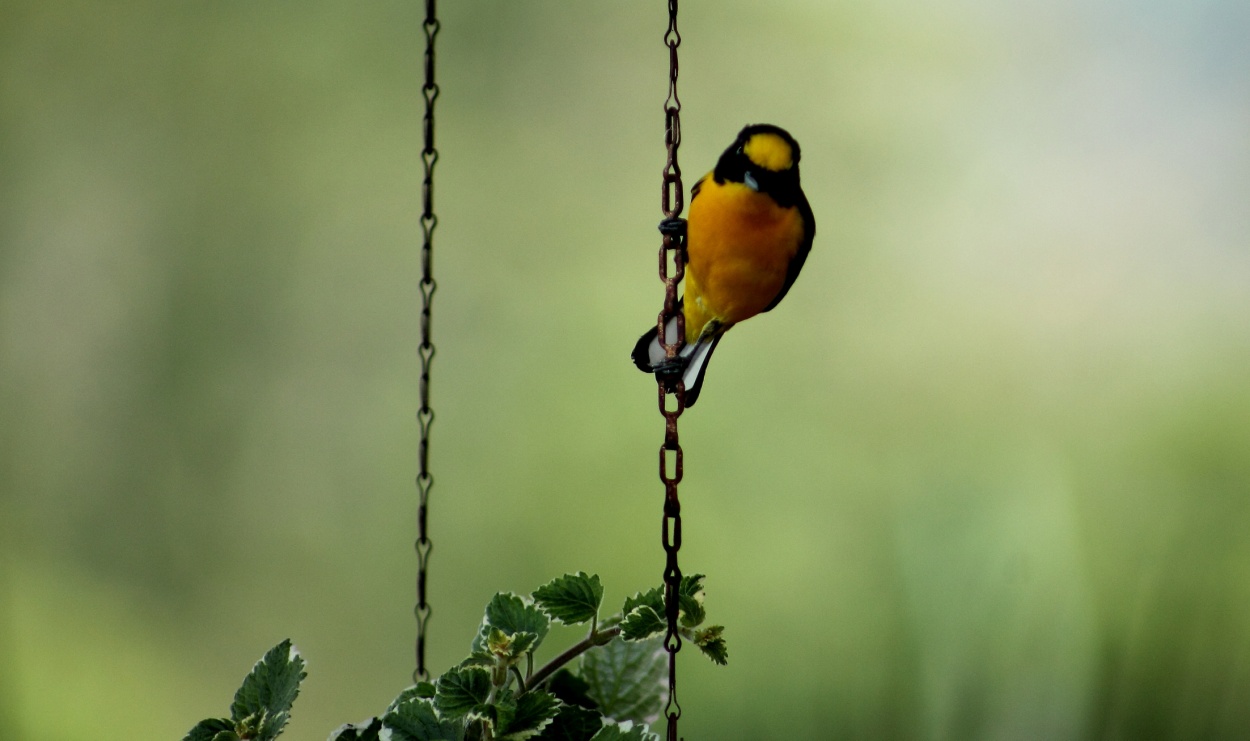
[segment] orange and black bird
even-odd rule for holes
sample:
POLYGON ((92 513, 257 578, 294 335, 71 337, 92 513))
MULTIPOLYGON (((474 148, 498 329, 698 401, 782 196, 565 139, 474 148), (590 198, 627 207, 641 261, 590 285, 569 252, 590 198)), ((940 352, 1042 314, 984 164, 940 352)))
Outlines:
MULTIPOLYGON (((747 125, 719 158, 714 170, 693 185, 686 234, 686 270, 681 309, 685 319, 686 345, 676 361, 667 361, 655 326, 640 338, 631 355, 636 366, 647 373, 680 374, 685 384, 685 403, 688 408, 697 402, 711 355, 724 334, 737 323, 774 308, 784 298, 804 265, 815 235, 814 215, 799 183, 800 146, 788 132, 772 124, 747 125)), ((665 329, 668 342, 675 342, 677 329, 674 317, 665 329)))

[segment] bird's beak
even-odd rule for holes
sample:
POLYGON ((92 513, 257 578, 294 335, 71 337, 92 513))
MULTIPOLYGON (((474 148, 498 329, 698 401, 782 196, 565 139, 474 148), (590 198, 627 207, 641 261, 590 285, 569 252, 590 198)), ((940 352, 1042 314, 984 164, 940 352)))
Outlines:
POLYGON ((758 192, 760 188, 758 183, 749 170, 744 173, 743 180, 744 184, 752 190, 758 192))

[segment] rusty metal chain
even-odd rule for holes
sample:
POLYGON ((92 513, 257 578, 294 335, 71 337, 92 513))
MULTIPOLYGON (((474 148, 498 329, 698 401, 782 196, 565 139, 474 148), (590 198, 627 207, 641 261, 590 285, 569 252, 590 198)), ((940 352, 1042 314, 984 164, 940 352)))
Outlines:
POLYGON ((420 428, 419 471, 416 481, 419 497, 418 518, 418 537, 414 545, 418 560, 416 589, 417 601, 414 610, 417 626, 415 650, 416 664, 413 682, 429 679, 429 673, 425 665, 426 628, 431 612, 426 594, 429 557, 433 546, 428 533, 428 497, 435 481, 429 470, 430 429, 434 419, 434 412, 430 404, 430 367, 436 351, 431 338, 431 316, 432 300, 437 286, 432 273, 433 234, 438 222, 433 210, 433 170, 439 156, 434 144, 434 104, 440 91, 435 81, 434 42, 441 25, 436 16, 436 0, 426 0, 426 15, 423 24, 426 40, 422 94, 426 105, 423 124, 424 144, 421 154, 424 170, 421 223, 423 234, 423 244, 421 252, 422 278, 419 285, 422 301, 420 324, 421 341, 418 349, 421 363, 420 386, 420 406, 416 416, 420 428))
MULTIPOLYGON (((664 41, 669 50, 669 91, 664 105, 667 160, 663 173, 661 206, 665 217, 660 226, 662 245, 659 251, 659 275, 665 286, 664 307, 657 319, 658 336, 667 359, 675 360, 685 345, 685 321, 677 297, 677 286, 685 274, 685 222, 679 217, 685 204, 678 156, 680 140, 680 101, 677 93, 679 33, 677 27, 678 0, 668 0, 669 22, 664 41), (667 323, 676 319, 676 339, 670 343, 667 333, 667 323), (671 259, 674 272, 668 272, 671 259)), ((681 374, 657 374, 659 409, 665 420, 665 437, 659 452, 659 476, 665 487, 662 527, 662 542, 666 555, 664 575, 665 606, 667 629, 664 645, 668 653, 669 693, 664 712, 667 722, 667 741, 678 741, 677 723, 681 713, 676 690, 676 657, 682 645, 678 624, 679 590, 682 576, 678 563, 678 554, 681 544, 681 523, 678 487, 683 475, 683 453, 679 442, 678 419, 685 408, 685 390, 681 374), (669 395, 674 397, 674 408, 669 408, 669 395)))

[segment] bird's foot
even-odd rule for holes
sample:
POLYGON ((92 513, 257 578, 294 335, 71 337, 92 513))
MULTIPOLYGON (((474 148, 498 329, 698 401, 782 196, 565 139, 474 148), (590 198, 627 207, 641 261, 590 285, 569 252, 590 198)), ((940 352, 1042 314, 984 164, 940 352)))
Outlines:
POLYGON ((658 375, 679 375, 684 367, 684 360, 680 357, 670 359, 666 358, 658 363, 652 365, 652 372, 658 375))
POLYGON ((676 218, 665 219, 661 221, 658 228, 661 233, 667 236, 675 238, 680 240, 684 240, 687 232, 687 222, 685 218, 675 217, 676 218))

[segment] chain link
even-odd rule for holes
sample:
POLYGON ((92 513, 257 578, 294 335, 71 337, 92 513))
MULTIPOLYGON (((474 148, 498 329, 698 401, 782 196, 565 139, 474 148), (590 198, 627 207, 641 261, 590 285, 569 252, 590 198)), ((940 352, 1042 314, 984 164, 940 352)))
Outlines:
POLYGON ((419 497, 418 518, 418 537, 414 545, 418 559, 417 600, 414 610, 417 626, 415 650, 416 666, 413 676, 415 682, 429 679, 429 673, 425 665, 426 628, 431 612, 426 593, 429 559, 432 547, 427 528, 429 495, 434 483, 429 467, 430 430, 435 416, 430 403, 430 370, 436 349, 431 339, 431 307, 437 285, 433 277, 433 234, 438 222, 433 210, 433 170, 439 156, 434 144, 434 104, 440 91, 435 79, 434 41, 441 26, 436 16, 436 0, 426 0, 426 15, 423 25, 426 41, 424 60, 424 83, 421 89, 425 104, 423 126, 424 144, 421 154, 424 169, 421 223, 423 238, 421 254, 422 278, 419 284, 422 302, 420 323, 421 341, 418 349, 421 363, 420 386, 420 406, 416 416, 420 428, 419 471, 416 481, 419 497))
MULTIPOLYGON (((663 40, 669 51, 669 91, 664 105, 667 160, 663 172, 661 204, 665 219, 661 224, 662 245, 659 251, 659 276, 665 287, 664 306, 657 319, 660 344, 669 360, 674 360, 685 346, 685 321, 677 297, 677 286, 685 274, 685 222, 679 217, 685 205, 678 153, 681 138, 680 123, 680 100, 677 93, 679 33, 677 29, 678 0, 668 0, 669 23, 663 40), (676 337, 674 342, 668 342, 667 323, 676 319, 676 337), (674 268, 669 272, 670 259, 674 268)), ((664 646, 668 653, 669 695, 664 712, 667 722, 666 741, 678 741, 677 727, 681 709, 677 699, 676 658, 682 644, 678 626, 679 590, 682 576, 678 563, 678 554, 681 544, 681 523, 678 487, 683 475, 683 454, 678 435, 678 419, 685 408, 685 390, 680 373, 657 375, 659 409, 665 420, 665 437, 659 452, 659 476, 665 487, 662 527, 662 544, 666 554, 664 581, 667 628, 664 646), (674 406, 670 409, 669 395, 674 397, 674 406)))

